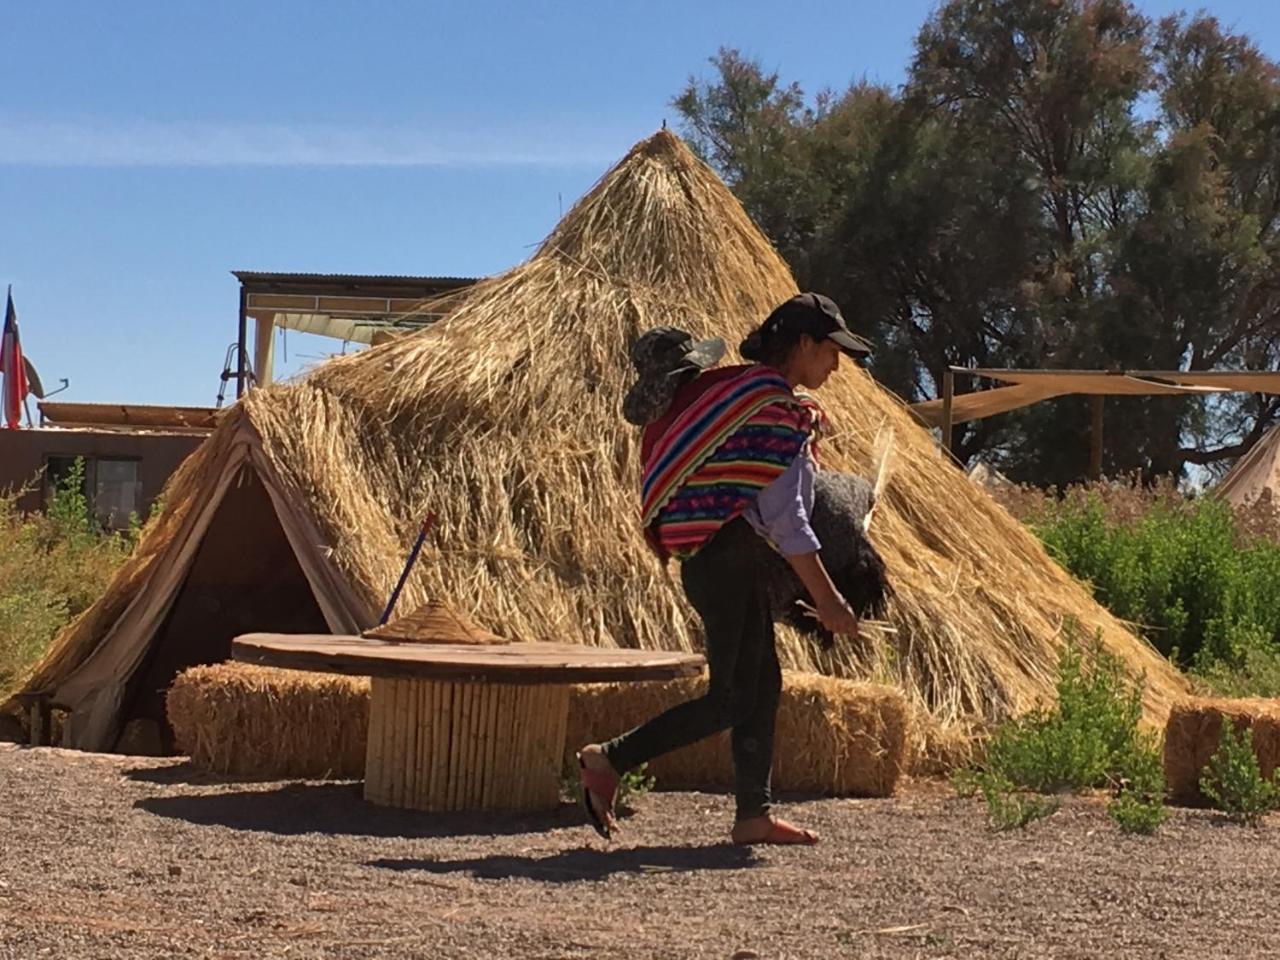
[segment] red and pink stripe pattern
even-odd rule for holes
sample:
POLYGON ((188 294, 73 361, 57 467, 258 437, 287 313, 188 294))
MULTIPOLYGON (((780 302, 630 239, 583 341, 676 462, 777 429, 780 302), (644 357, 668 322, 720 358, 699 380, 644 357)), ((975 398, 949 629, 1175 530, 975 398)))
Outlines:
POLYGON ((794 395, 786 380, 769 367, 755 366, 708 389, 675 419, 653 446, 646 463, 642 486, 642 520, 649 541, 661 555, 690 556, 721 527, 742 512, 759 493, 785 471, 808 439, 811 415, 807 405, 794 395))

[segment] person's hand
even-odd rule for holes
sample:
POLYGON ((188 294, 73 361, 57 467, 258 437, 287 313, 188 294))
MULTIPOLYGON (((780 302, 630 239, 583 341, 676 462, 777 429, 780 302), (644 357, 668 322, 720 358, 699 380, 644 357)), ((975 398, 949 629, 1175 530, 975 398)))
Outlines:
POLYGON ((816 611, 818 619, 827 630, 834 634, 844 635, 852 639, 857 637, 859 633, 859 627, 858 618, 845 600, 837 594, 816 605, 816 611))

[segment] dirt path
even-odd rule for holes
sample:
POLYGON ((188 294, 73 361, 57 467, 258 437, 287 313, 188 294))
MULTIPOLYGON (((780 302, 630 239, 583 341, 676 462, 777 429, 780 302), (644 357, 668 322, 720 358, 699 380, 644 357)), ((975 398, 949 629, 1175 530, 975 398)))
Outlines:
POLYGON ((575 807, 524 818, 415 814, 372 807, 360 800, 358 783, 225 782, 199 777, 183 763, 0 746, 0 958, 110 958, 137 957, 728 958, 741 949, 765 958, 914 957, 1251 957, 1271 954, 1280 902, 1280 822, 1259 830, 1219 826, 1209 814, 1180 811, 1155 840, 1124 839, 1095 800, 1068 800, 1058 815, 1017 834, 994 834, 985 827, 981 805, 930 785, 893 800, 815 800, 788 804, 788 812, 825 835, 819 848, 746 851, 723 843, 731 807, 725 797, 693 793, 651 794, 611 848, 589 831, 575 807))

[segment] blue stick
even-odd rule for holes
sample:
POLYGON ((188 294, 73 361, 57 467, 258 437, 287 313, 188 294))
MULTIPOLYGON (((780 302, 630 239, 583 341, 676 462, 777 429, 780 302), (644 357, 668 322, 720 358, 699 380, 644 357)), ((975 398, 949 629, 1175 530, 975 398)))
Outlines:
POLYGON ((433 512, 428 514, 422 525, 418 536, 409 555, 408 559, 379 622, 379 626, 386 624, 389 619, 408 576, 414 564, 430 528, 437 517, 433 512))

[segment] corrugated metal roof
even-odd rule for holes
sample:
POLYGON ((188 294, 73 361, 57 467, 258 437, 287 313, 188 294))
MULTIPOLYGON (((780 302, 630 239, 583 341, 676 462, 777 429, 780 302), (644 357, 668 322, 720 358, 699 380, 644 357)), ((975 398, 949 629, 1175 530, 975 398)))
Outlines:
POLYGON ((213 408, 163 405, 61 402, 41 401, 38 406, 44 420, 58 426, 185 428, 211 430, 215 425, 219 411, 213 408))
POLYGON ((269 272, 232 270, 233 275, 243 282, 286 282, 290 283, 307 282, 354 284, 407 283, 424 285, 461 286, 473 284, 483 278, 471 277, 430 277, 395 275, 365 275, 277 272, 269 272))

